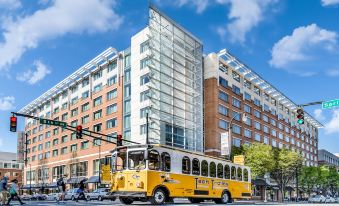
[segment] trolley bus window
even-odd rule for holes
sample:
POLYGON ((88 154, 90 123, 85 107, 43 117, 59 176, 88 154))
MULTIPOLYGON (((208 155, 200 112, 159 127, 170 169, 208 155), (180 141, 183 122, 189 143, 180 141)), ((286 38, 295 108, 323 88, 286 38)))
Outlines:
POLYGON ((202 176, 208 176, 208 164, 206 160, 203 160, 201 164, 201 172, 202 176))
POLYGON ((248 181, 248 170, 246 169, 244 169, 244 181, 248 181))
POLYGON ((128 152, 128 165, 129 169, 134 170, 134 169, 139 170, 145 169, 144 151, 140 150, 138 151, 132 151, 128 152))
POLYGON ((200 163, 198 159, 196 158, 195 157, 192 161, 192 174, 199 175, 200 175, 200 163))
POLYGON ((116 170, 116 153, 113 153, 111 159, 111 168, 112 172, 115 172, 116 170))
POLYGON ((161 171, 162 169, 162 171, 166 171, 169 172, 171 168, 171 160, 170 156, 167 152, 163 152, 161 155, 162 165, 161 171))
POLYGON ((182 160, 182 173, 185 174, 190 174, 190 161, 189 157, 185 156, 184 156, 182 160))
POLYGON ((148 166, 150 170, 159 170, 160 168, 160 162, 159 153, 155 150, 150 150, 149 153, 149 161, 148 166))
POLYGON ((236 169, 233 165, 231 168, 231 179, 234 180, 236 179, 236 169))
POLYGON ((225 175, 224 173, 225 177, 224 175, 225 179, 230 179, 230 166, 229 165, 225 165, 224 171, 225 175))
POLYGON ((119 151, 118 151, 116 160, 115 165, 116 163, 116 170, 118 171, 126 169, 126 150, 121 150, 119 151))
POLYGON ((217 177, 219 178, 223 178, 223 165, 220 163, 218 163, 217 170, 217 177))
POLYGON ((216 177, 216 164, 213 162, 211 162, 210 165, 210 177, 216 177))
POLYGON ((237 172, 237 176, 238 176, 237 180, 242 181, 242 168, 238 167, 237 172))

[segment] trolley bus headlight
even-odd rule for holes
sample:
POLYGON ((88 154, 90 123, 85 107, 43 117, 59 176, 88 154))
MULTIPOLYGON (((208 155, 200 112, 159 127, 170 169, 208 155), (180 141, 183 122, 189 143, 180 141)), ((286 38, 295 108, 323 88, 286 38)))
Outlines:
POLYGON ((141 181, 137 181, 136 183, 136 187, 139 188, 143 188, 144 187, 144 183, 141 181))

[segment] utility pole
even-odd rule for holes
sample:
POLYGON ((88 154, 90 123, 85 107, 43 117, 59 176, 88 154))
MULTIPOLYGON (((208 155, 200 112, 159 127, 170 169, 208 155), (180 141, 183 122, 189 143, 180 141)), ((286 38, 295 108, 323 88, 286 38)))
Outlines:
POLYGON ((149 144, 149 120, 148 111, 146 114, 146 144, 149 144))

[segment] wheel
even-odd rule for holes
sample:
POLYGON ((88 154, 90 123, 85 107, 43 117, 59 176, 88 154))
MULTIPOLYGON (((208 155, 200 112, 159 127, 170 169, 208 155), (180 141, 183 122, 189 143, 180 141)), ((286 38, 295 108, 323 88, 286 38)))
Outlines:
POLYGON ((88 196, 86 197, 87 201, 90 201, 91 200, 90 196, 88 196))
POLYGON ((103 198, 100 196, 98 196, 98 200, 101 201, 103 201, 103 198))
POLYGON ((133 203, 133 199, 129 197, 119 197, 120 202, 124 204, 129 205, 133 203))
POLYGON ((163 189, 159 188, 157 189, 156 189, 151 199, 151 203, 157 205, 159 205, 164 204, 167 198, 166 194, 163 189))
POLYGON ((72 194, 71 199, 73 202, 75 199, 75 198, 72 194))
POLYGON ((188 200, 192 203, 198 203, 202 202, 202 199, 198 198, 188 198, 188 200))
POLYGON ((229 203, 230 199, 230 197, 228 192, 223 192, 223 193, 220 199, 216 199, 214 200, 216 204, 225 204, 229 203))

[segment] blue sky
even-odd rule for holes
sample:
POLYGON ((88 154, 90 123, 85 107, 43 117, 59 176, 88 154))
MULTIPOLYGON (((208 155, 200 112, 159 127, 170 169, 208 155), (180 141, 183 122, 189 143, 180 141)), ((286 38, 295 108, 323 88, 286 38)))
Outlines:
MULTIPOLYGON (((166 1, 156 0, 152 2, 169 16, 194 34, 204 42, 204 53, 215 52, 227 47, 227 49, 291 99, 298 104, 322 100, 327 100, 339 98, 337 83, 339 79, 339 0, 194 0, 178 0, 166 1)), ((10 111, 17 111, 111 45, 120 51, 130 45, 130 37, 147 25, 147 11, 148 1, 140 0, 131 1, 97 0, 40 0, 34 1, 0 0, 0 151, 16 151, 16 135, 9 132, 9 121, 10 111)), ((321 106, 306 107, 306 110, 324 124, 324 128, 319 130, 319 147, 339 154, 339 109, 321 110, 321 106)), ((19 129, 23 129, 23 122, 20 122, 19 129)))

